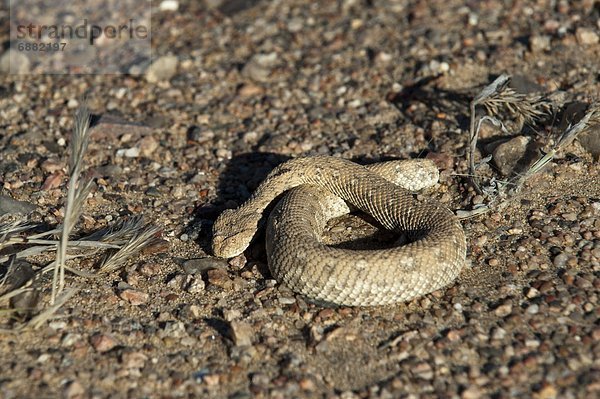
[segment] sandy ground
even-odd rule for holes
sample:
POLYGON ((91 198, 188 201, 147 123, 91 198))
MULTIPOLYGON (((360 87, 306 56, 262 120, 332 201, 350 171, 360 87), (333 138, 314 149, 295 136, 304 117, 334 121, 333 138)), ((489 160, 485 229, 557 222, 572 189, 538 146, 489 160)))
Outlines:
MULTIPOLYGON (((358 398, 481 397, 591 398, 600 395, 600 165, 578 141, 572 144, 504 208, 463 222, 468 238, 468 265, 454 285, 408 303, 379 308, 322 308, 296 295, 270 278, 261 239, 243 255, 229 262, 207 259, 210 225, 221 210, 241 203, 273 167, 289 157, 305 154, 329 154, 366 162, 428 155, 437 161, 442 171, 439 187, 431 193, 452 209, 465 208, 480 201, 461 175, 467 173, 468 100, 500 73, 515 74, 522 89, 565 92, 572 101, 590 101, 600 94, 599 2, 590 1, 332 1, 180 1, 178 11, 155 11, 153 21, 155 59, 171 54, 177 60, 157 83, 142 76, 0 76, 0 194, 36 205, 29 219, 52 226, 62 221, 66 163, 73 113, 83 95, 100 121, 93 130, 86 163, 97 184, 88 200, 78 232, 93 231, 139 213, 162 228, 165 243, 99 280, 68 276, 67 285, 80 291, 57 312, 58 317, 38 330, 0 334, 0 396, 7 398, 52 397, 358 398)), ((549 129, 528 134, 544 143, 549 129)), ((93 270, 97 258, 73 265, 93 270)), ((42 283, 45 306, 50 286, 47 276, 42 283)), ((0 315, 4 329, 19 323, 0 315)), ((50 259, 28 259, 37 268, 50 259)))

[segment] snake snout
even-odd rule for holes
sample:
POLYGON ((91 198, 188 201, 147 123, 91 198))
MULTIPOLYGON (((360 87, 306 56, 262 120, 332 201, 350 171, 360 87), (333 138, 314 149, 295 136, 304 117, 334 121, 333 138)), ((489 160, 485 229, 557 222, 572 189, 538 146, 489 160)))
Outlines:
POLYGON ((212 250, 214 255, 218 257, 227 257, 222 253, 224 253, 223 249, 225 241, 225 237, 221 235, 214 235, 212 239, 212 250))
POLYGON ((212 245, 214 255, 223 258, 232 258, 241 254, 247 249, 253 236, 248 234, 246 231, 241 231, 230 235, 226 234, 216 234, 213 236, 212 245))

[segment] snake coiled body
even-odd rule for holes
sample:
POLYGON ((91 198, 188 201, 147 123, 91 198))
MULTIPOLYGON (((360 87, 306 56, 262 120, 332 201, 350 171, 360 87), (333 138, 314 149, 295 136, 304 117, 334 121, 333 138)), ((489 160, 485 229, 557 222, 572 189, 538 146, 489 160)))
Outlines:
POLYGON ((466 239, 460 223, 448 209, 434 200, 416 200, 409 191, 432 184, 433 177, 437 182, 437 171, 430 161, 420 160, 377 164, 367 167, 335 157, 318 156, 293 159, 275 168, 247 201, 237 209, 223 211, 213 226, 213 252, 219 257, 231 257, 245 251, 257 229, 265 208, 282 193, 287 192, 270 215, 267 228, 266 243, 269 267, 274 277, 295 291, 315 300, 351 306, 373 306, 406 301, 443 287, 455 280, 465 263, 466 251, 466 239), (386 229, 405 234, 411 239, 408 244, 391 248, 372 250, 353 250, 330 247, 321 243, 321 234, 328 219, 349 211, 343 200, 369 214, 386 229))

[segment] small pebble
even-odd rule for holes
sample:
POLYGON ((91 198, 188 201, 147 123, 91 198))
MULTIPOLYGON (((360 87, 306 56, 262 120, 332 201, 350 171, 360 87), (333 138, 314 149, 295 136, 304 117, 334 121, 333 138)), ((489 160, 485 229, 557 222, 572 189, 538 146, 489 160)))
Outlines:
POLYGON ((575 34, 578 42, 583 45, 592 45, 596 44, 600 41, 600 37, 597 32, 591 29, 585 28, 577 28, 576 32, 575 34))
POLYGON ((577 219, 577 214, 573 212, 568 212, 570 213, 564 213, 562 216, 565 220, 570 221, 576 221, 577 219))
POLYGON ((64 176, 64 175, 61 170, 48 176, 42 185, 41 189, 46 191, 54 189, 59 187, 62 183, 64 176))
POLYGON ((73 346, 82 340, 82 336, 80 334, 74 333, 68 333, 62 338, 61 343, 62 347, 71 347, 73 346))
POLYGON ((280 304, 285 305, 290 305, 296 303, 296 299, 292 297, 282 297, 278 298, 280 304))
POLYGON ((556 256, 553 261, 554 266, 561 268, 564 268, 568 259, 569 259, 569 255, 563 252, 562 252, 556 256))
POLYGON ((177 11, 179 7, 179 2, 175 0, 164 0, 160 2, 159 9, 162 11, 177 11))
POLYGON ((207 386, 214 386, 212 387, 219 385, 220 381, 221 381, 220 376, 221 375, 215 374, 211 374, 204 376, 203 381, 207 386))
POLYGON ((475 386, 471 386, 462 392, 461 397, 463 399, 478 399, 482 397, 482 393, 479 387, 475 386))
POLYGON ((530 140, 530 137, 519 136, 502 143, 497 146, 493 152, 493 160, 496 165, 502 174, 502 175, 506 176, 510 175, 517 164, 523 157, 525 154, 527 146, 530 140))
POLYGON ((247 260, 244 254, 241 254, 237 256, 230 259, 228 263, 231 266, 235 269, 239 270, 243 268, 246 264, 247 260))
POLYGON ((64 392, 64 396, 67 398, 72 399, 76 398, 81 397, 85 394, 85 389, 79 381, 75 380, 67 384, 66 388, 64 392))
MULTIPOLYGON (((152 136, 150 135, 143 138, 137 143, 138 153, 140 156, 151 158, 159 146, 159 142, 152 136)), ((126 153, 125 156, 130 157, 126 153)))
POLYGON ((141 265, 139 270, 142 275, 149 277, 159 274, 161 270, 161 266, 159 264, 155 263, 143 263, 145 264, 141 265))
POLYGON ((135 368, 139 369, 143 368, 145 364, 149 357, 142 352, 127 352, 122 355, 122 361, 123 367, 128 368, 135 368))
POLYGON ((498 340, 502 340, 506 337, 507 333, 504 329, 500 327, 495 327, 491 335, 492 338, 498 340))
POLYGON ((120 292, 119 297, 127 301, 131 304, 135 306, 141 305, 146 303, 149 299, 149 294, 137 290, 131 289, 126 289, 120 292))
POLYGON ((223 316, 226 321, 230 322, 234 320, 242 317, 242 313, 240 310, 236 309, 227 309, 223 310, 223 316))
POLYGON ((199 276, 189 275, 186 281, 185 291, 186 291, 191 294, 198 294, 202 293, 205 289, 205 283, 199 276))
POLYGON ((496 308, 494 312, 497 317, 504 317, 509 315, 512 311, 512 304, 508 303, 500 305, 496 308))
POLYGON ((549 50, 551 46, 551 40, 550 36, 544 35, 533 35, 529 40, 531 51, 535 53, 535 52, 539 52, 549 50))
POLYGON ((539 305, 535 304, 533 304, 528 307, 527 306, 526 312, 530 314, 537 314, 539 311, 539 305))
POLYGON ((212 269, 207 271, 207 277, 208 283, 214 286, 229 290, 233 289, 233 280, 229 276, 226 270, 220 269, 212 269))
POLYGON ((171 55, 167 55, 158 58, 154 60, 146 72, 146 80, 151 83, 156 83, 162 81, 167 81, 171 79, 176 73, 179 62, 177 56, 171 55))
POLYGON ((313 391, 317 388, 316 387, 314 383, 311 379, 307 378, 303 378, 299 381, 299 385, 302 390, 307 391, 313 391))
POLYGON ((37 206, 31 203, 24 201, 18 201, 8 196, 0 195, 0 216, 10 214, 27 214, 31 212, 37 208, 37 206))
POLYGON ((139 156, 141 150, 137 147, 130 147, 132 148, 121 149, 117 150, 116 155, 119 157, 135 158, 139 156))
POLYGON ((234 342, 236 346, 251 346, 254 338, 254 332, 251 325, 245 322, 239 321, 230 321, 231 337, 234 342))
POLYGON ((259 96, 264 94, 264 88, 258 85, 251 83, 247 83, 249 84, 243 84, 238 91, 238 95, 242 98, 247 98, 259 96))
POLYGON ((31 61, 29 59, 23 52, 13 49, 9 49, 8 51, 4 51, 0 57, 0 72, 7 74, 11 73, 14 74, 26 74, 30 72, 31 61))
POLYGON ((460 341, 461 337, 461 335, 459 331, 452 329, 454 330, 450 330, 447 334, 447 337, 449 341, 454 342, 460 341))
POLYGON ((107 334, 96 334, 91 337, 90 341, 93 347, 96 351, 101 353, 109 351, 118 345, 118 341, 112 336, 107 334))
POLYGON ((552 385, 546 385, 537 393, 536 398, 541 399, 554 399, 558 397, 558 390, 552 385))

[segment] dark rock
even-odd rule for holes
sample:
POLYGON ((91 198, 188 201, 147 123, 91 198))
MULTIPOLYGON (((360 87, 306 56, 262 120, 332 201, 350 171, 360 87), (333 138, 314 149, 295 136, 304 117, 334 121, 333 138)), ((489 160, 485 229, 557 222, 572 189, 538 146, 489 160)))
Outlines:
POLYGON ((8 214, 14 215, 15 214, 27 214, 35 210, 37 206, 28 202, 15 200, 8 196, 0 195, 0 216, 8 214))
POLYGON ((28 282, 35 274, 31 264, 22 260, 16 260, 12 265, 8 262, 7 268, 4 264, 0 268, 3 272, 0 276, 0 281, 4 281, 0 288, 0 295, 1 295, 19 288, 28 282))
POLYGON ((596 127, 580 134, 578 138, 579 143, 593 156, 596 161, 600 160, 600 127, 596 127))
POLYGON ((521 160, 525 156, 530 139, 524 136, 518 136, 497 146, 493 151, 493 159, 495 164, 501 173, 505 176, 510 175, 521 160))
POLYGON ((207 257, 205 258, 190 259, 183 262, 182 266, 185 272, 189 274, 197 274, 205 272, 212 269, 228 269, 228 263, 226 260, 212 257, 207 257))

